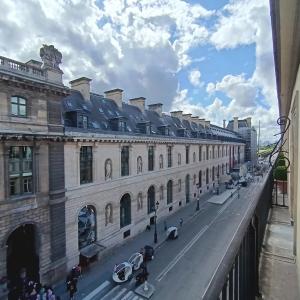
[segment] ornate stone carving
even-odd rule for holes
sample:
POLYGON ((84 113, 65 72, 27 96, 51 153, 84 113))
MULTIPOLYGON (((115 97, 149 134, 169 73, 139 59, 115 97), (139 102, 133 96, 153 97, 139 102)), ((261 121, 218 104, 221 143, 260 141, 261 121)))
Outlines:
POLYGON ((53 45, 49 45, 43 44, 43 47, 40 48, 40 56, 43 62, 43 67, 49 67, 60 70, 59 65, 61 63, 62 59, 62 55, 53 45))
POLYGON ((142 157, 140 156, 138 156, 137 161, 137 174, 142 173, 142 157))
POLYGON ((107 159, 105 162, 105 180, 111 179, 112 177, 112 163, 111 159, 107 159))
POLYGON ((109 223, 113 223, 113 211, 112 204, 110 203, 108 203, 105 208, 105 225, 106 227, 109 223))
POLYGON ((142 209, 143 208, 143 204, 142 193, 139 193, 137 199, 137 209, 138 211, 142 209))
POLYGON ((163 157, 162 153, 159 157, 159 168, 162 169, 163 169, 163 157))

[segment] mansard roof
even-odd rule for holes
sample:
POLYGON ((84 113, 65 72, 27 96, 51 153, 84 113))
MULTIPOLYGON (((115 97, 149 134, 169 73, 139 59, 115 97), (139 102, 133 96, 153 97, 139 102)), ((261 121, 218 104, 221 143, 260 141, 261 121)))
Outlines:
POLYGON ((245 142, 235 132, 213 125, 205 127, 192 121, 189 121, 165 114, 160 115, 155 111, 145 109, 143 113, 138 107, 123 102, 121 108, 112 100, 91 92, 90 97, 90 101, 85 101, 80 92, 74 91, 62 101, 62 109, 65 128, 65 131, 80 132, 89 132, 108 133, 132 135, 156 135, 161 137, 186 138, 210 139, 226 141, 245 142), (88 129, 78 128, 77 124, 72 117, 73 114, 88 116, 88 129), (120 119, 126 121, 126 132, 117 130, 112 127, 112 120, 120 119), (151 131, 145 133, 141 133, 139 126, 141 124, 150 124, 151 131), (168 134, 163 134, 162 128, 168 129, 168 134))

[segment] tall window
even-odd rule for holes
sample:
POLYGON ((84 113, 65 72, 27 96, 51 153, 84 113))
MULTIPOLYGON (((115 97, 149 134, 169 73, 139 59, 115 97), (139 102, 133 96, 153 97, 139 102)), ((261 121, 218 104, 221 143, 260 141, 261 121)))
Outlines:
POLYGON ((206 172, 206 184, 209 184, 209 170, 207 167, 206 172))
POLYGON ((182 154, 178 153, 178 165, 181 165, 181 155, 182 154))
POLYGON ((190 199, 190 175, 186 175, 185 182, 185 189, 186 199, 186 203, 188 203, 190 199))
POLYGON ((212 167, 212 181, 216 180, 215 179, 215 167, 212 167))
POLYGON ((172 180, 169 180, 167 184, 167 204, 168 204, 172 203, 173 199, 173 184, 172 180))
POLYGON ((92 159, 93 161, 92 152, 92 147, 90 146, 82 146, 80 149, 80 184, 83 184, 92 182, 92 159))
POLYGON ((202 172, 200 169, 199 174, 199 182, 198 183, 199 187, 202 187, 202 172))
POLYGON ((131 199, 129 194, 124 194, 126 195, 123 195, 120 201, 120 226, 121 228, 131 224, 131 199))
POLYGON ((189 164, 189 146, 186 146, 186 164, 189 164))
POLYGON ((168 161, 168 167, 172 167, 172 147, 170 146, 169 145, 167 149, 168 161))
POLYGON ((155 190, 154 186, 152 186, 148 189, 147 196, 148 212, 149 215, 150 213, 155 211, 155 190))
POLYGON ((215 146, 213 146, 212 153, 212 159, 216 158, 215 157, 215 146))
POLYGON ((84 206, 80 211, 78 217, 78 243, 79 249, 81 249, 95 242, 96 240, 96 214, 95 210, 93 206, 84 206))
POLYGON ((193 152, 193 162, 196 162, 196 154, 197 153, 193 152))
POLYGON ((32 193, 33 192, 32 185, 32 147, 22 146, 11 146, 9 153, 9 169, 10 191, 10 196, 14 196, 32 193))
POLYGON ((149 146, 148 151, 148 171, 153 171, 154 169, 154 146, 149 146))
POLYGON ((203 147, 199 146, 199 151, 198 155, 199 157, 199 161, 203 160, 202 159, 202 148, 203 147))
POLYGON ((129 174, 129 146, 123 146, 121 150, 121 176, 128 176, 129 174))
POLYGON ((12 98, 11 96, 11 111, 12 115, 16 116, 25 117, 27 116, 27 100, 21 97, 17 96, 13 96, 12 98))
POLYGON ((206 160, 209 160, 209 146, 207 146, 206 149, 206 160))

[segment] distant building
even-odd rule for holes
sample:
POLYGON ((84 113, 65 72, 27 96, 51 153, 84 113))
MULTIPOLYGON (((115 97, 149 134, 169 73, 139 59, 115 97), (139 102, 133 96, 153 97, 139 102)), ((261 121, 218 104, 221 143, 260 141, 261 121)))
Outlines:
POLYGON ((246 141, 245 152, 245 162, 251 161, 251 166, 255 166, 257 163, 257 133, 255 128, 251 126, 251 117, 242 120, 238 120, 238 117, 233 117, 234 120, 230 120, 227 126, 227 129, 231 130, 237 133, 246 141))

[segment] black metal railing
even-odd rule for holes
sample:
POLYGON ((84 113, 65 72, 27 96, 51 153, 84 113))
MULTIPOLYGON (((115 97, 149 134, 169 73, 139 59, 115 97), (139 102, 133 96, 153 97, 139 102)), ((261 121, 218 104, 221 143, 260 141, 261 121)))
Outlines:
POLYGON ((269 211, 272 205, 273 175, 273 170, 270 168, 254 198, 249 200, 251 204, 239 227, 223 259, 215 273, 202 299, 209 300, 255 300, 255 297, 259 295, 259 260, 263 242, 269 211))

